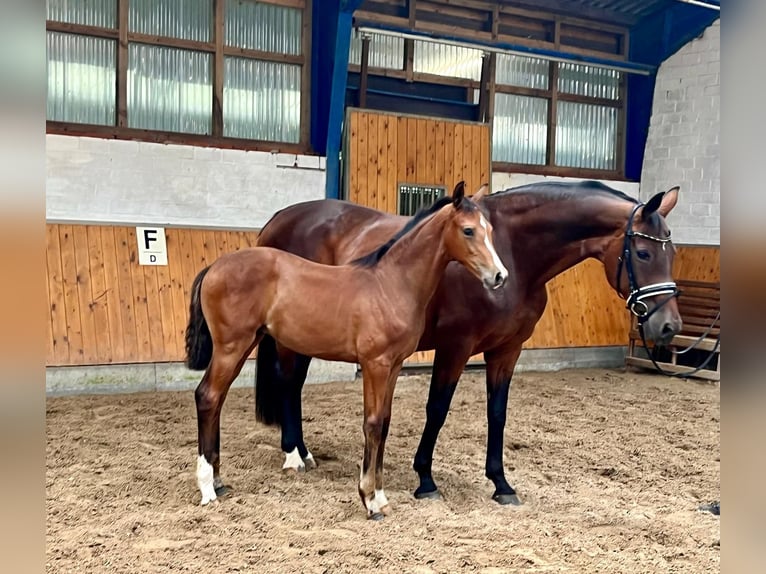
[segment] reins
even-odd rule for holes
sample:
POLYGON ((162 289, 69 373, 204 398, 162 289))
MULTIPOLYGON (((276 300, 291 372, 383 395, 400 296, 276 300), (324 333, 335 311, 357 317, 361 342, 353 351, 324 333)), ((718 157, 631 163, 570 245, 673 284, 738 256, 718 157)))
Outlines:
MULTIPOLYGON (((671 240, 670 237, 662 238, 632 230, 633 219, 636 213, 644 204, 639 202, 633 209, 627 223, 622 253, 618 260, 617 280, 618 294, 623 268, 627 271, 630 292, 626 300, 626 307, 637 317, 638 329, 641 339, 648 356, 657 370, 662 374, 672 377, 688 377, 705 368, 713 358, 720 344, 720 333, 708 357, 698 366, 691 371, 676 373, 666 371, 658 364, 655 358, 657 346, 650 350, 646 340, 643 327, 645 322, 657 311, 675 297, 679 297, 682 293, 674 281, 651 284, 644 287, 638 287, 633 269, 631 245, 633 237, 640 237, 653 241, 661 243, 663 251, 671 240), (660 295, 668 295, 650 310, 644 299, 660 295)), ((712 323, 704 333, 686 348, 680 351, 670 350, 674 355, 682 355, 694 349, 713 329, 720 316, 720 309, 712 323)))

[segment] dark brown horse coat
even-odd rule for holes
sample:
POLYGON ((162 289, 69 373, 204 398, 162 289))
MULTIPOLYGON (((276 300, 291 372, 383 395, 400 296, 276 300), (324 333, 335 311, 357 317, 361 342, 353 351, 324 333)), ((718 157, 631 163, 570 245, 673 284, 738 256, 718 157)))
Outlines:
MULTIPOLYGON (((413 466, 421 481, 415 493, 418 497, 439 495, 431 471, 434 447, 460 376, 469 357, 483 352, 486 362, 488 435, 485 473, 495 485, 494 499, 501 503, 519 503, 514 489, 506 481, 503 468, 503 434, 510 381, 523 344, 531 335, 547 304, 546 282, 588 257, 602 261, 608 283, 624 298, 630 293, 624 273, 618 286, 618 267, 628 219, 637 202, 628 196, 598 182, 587 181, 572 183, 538 183, 491 194, 481 200, 494 228, 494 241, 499 255, 511 272, 509 279, 500 291, 486 291, 459 266, 451 263, 427 309, 425 327, 417 350, 436 349, 426 414, 427 420, 413 466)), ((258 243, 292 252, 313 260, 338 266, 381 244, 405 225, 409 218, 388 214, 345 201, 320 200, 295 204, 275 214, 261 232, 258 243)), ((282 449, 287 453, 297 448, 303 458, 308 456, 301 428, 301 391, 311 357, 296 355, 267 337, 261 344, 257 360, 256 411, 259 420, 282 427, 282 449)), ((650 237, 632 237, 635 277, 640 286, 672 280, 673 249, 664 249, 650 238, 670 236, 665 218, 676 204, 678 188, 656 194, 637 211, 632 227, 650 237)), ((675 298, 657 311, 645 325, 646 337, 662 343, 680 330, 681 322, 675 298)))

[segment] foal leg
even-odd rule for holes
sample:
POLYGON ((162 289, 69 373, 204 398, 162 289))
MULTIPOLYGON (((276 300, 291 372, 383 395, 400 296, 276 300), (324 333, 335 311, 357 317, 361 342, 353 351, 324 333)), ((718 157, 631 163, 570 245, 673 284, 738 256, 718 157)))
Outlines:
POLYGON ((395 387, 402 364, 392 370, 387 382, 387 386, 383 411, 383 415, 380 444, 377 453, 375 471, 375 498, 382 514, 387 516, 390 511, 390 506, 383 487, 383 465, 385 445, 389 430, 392 410, 392 404, 395 387))
POLYGON ((251 339, 246 341, 241 340, 221 346, 220 350, 214 347, 213 356, 210 364, 195 392, 198 423, 198 454, 196 476, 201 495, 201 504, 205 505, 217 498, 217 488, 219 491, 224 487, 220 477, 220 415, 222 406, 230 386, 239 373, 245 361, 257 342, 251 339))
POLYGON ((364 408, 364 418, 363 429, 365 440, 364 451, 358 488, 359 494, 366 509, 368 518, 378 520, 384 518, 384 507, 388 513, 388 503, 382 490, 382 478, 379 483, 377 477, 379 451, 381 451, 383 431, 385 421, 390 420, 390 405, 386 400, 391 369, 387 363, 383 362, 362 363, 364 408))
POLYGON ((414 460, 413 468, 418 474, 420 483, 413 496, 418 499, 437 499, 441 497, 432 475, 432 464, 435 447, 438 435, 445 422, 456 387, 465 365, 471 353, 471 349, 437 348, 435 355, 431 381, 426 409, 426 422, 414 460))
POLYGON ((285 461, 283 465, 283 471, 291 471, 300 472, 317 467, 312 455, 306 447, 303 439, 301 393, 312 357, 291 353, 280 353, 280 365, 287 365, 282 373, 284 378, 283 413, 281 447, 285 455, 285 461))
POLYGON ((495 491, 492 498, 501 505, 513 504, 518 505, 522 504, 514 489, 507 481, 504 474, 503 457, 503 436, 506 420, 507 404, 512 374, 521 351, 521 345, 499 356, 486 353, 487 416, 488 426, 486 464, 485 475, 495 484, 495 491))

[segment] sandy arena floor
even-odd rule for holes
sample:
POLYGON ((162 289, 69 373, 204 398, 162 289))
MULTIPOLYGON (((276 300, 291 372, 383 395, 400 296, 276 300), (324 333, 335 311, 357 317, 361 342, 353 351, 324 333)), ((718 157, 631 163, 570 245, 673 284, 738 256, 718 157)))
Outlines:
POLYGON ((382 522, 367 521, 356 488, 362 451, 361 384, 311 385, 304 390, 305 436, 320 467, 305 474, 283 475, 278 431, 255 422, 252 389, 231 390, 224 407, 222 421, 222 477, 235 490, 213 506, 201 507, 194 477, 197 439, 193 392, 57 398, 47 400, 47 572, 200 572, 413 573, 442 572, 707 573, 719 570, 720 517, 697 510, 699 504, 720 499, 719 385, 647 374, 595 369, 516 375, 511 393, 505 444, 506 473, 526 505, 502 508, 491 500, 492 484, 483 477, 486 428, 483 372, 464 374, 435 452, 434 475, 445 497, 442 501, 416 501, 411 494, 418 482, 411 465, 423 424, 427 377, 415 376, 399 379, 385 461, 385 488, 394 512, 382 522))

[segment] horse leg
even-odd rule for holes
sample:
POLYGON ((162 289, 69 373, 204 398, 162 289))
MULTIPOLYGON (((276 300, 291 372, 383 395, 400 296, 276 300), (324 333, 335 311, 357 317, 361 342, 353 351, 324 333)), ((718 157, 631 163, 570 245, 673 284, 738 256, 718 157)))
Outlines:
MULTIPOLYGON (((312 357, 290 353, 289 357, 285 357, 285 363, 289 362, 291 366, 290 372, 285 373, 286 382, 283 397, 283 412, 281 446, 286 457, 282 469, 299 472, 316 468, 316 463, 312 455, 305 445, 303 437, 301 393, 312 357)), ((284 362, 280 351, 280 365, 284 362)))
POLYGON ((466 363, 471 354, 471 349, 458 349, 452 348, 444 350, 438 347, 435 354, 428 400, 426 407, 426 421, 419 445, 414 459, 413 468, 418 474, 420 483, 413 496, 418 499, 437 499, 441 497, 432 475, 432 466, 434 450, 439 433, 445 422, 455 390, 466 363))
POLYGON ((380 511, 383 515, 388 515, 390 511, 390 506, 383 487, 383 465, 385 446, 389 430, 392 410, 392 404, 395 387, 401 367, 401 363, 398 367, 393 369, 388 377, 383 414, 380 443, 377 453, 375 471, 375 497, 377 500, 380 511))
POLYGON ((516 505, 522 504, 514 489, 507 481, 504 474, 503 455, 503 436, 506 420, 507 403, 508 399, 512 374, 521 351, 520 345, 509 352, 496 356, 486 352, 487 419, 488 425, 486 462, 485 475, 495 484, 495 491, 492 498, 501 505, 511 504, 516 505))
POLYGON ((378 459, 382 463, 382 441, 383 431, 386 421, 390 421, 391 403, 387 398, 389 391, 389 381, 391 377, 391 369, 389 365, 383 362, 362 363, 364 407, 364 417, 363 430, 365 439, 364 450, 358 490, 369 519, 380 520, 389 511, 388 502, 382 489, 382 477, 378 481, 378 459))
POLYGON ((220 478, 220 415, 222 406, 231 384, 239 373, 248 356, 257 343, 257 339, 241 340, 222 346, 222 350, 214 349, 210 364, 195 392, 198 424, 198 454, 196 476, 201 495, 201 504, 205 505, 217 499, 217 493, 223 490, 223 484, 220 478))

